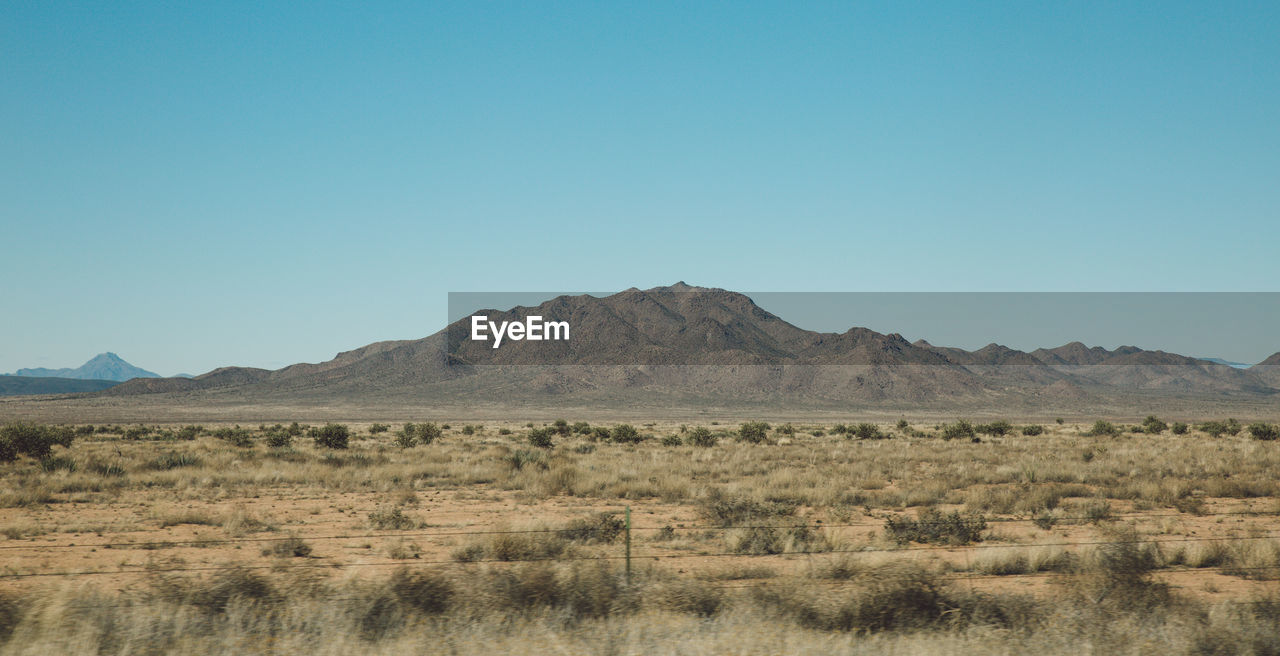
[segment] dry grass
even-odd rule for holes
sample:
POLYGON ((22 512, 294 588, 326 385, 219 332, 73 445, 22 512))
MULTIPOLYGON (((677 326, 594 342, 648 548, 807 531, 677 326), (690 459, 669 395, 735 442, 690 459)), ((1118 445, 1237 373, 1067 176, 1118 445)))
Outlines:
POLYGON ((719 437, 714 446, 662 444, 663 435, 687 434, 699 426, 636 422, 653 440, 622 444, 583 432, 555 438, 553 448, 530 448, 524 423, 480 422, 448 428, 430 444, 400 447, 392 434, 354 425, 349 450, 333 451, 298 438, 288 447, 267 446, 272 427, 245 427, 247 447, 213 436, 219 425, 186 432, 175 426, 97 433, 55 450, 51 463, 25 459, 0 465, 0 545, 10 546, 0 580, 0 653, 163 652, 396 653, 429 644, 447 644, 458 654, 507 647, 517 651, 735 653, 1019 653, 1024 652, 1191 653, 1280 651, 1271 602, 1255 604, 1279 575, 1280 451, 1273 442, 1192 434, 1085 436, 1089 425, 1049 425, 1043 435, 944 440, 926 425, 904 432, 889 424, 875 426, 887 439, 846 439, 829 425, 800 422, 758 444, 731 439, 738 426, 705 426, 719 437), (636 580, 627 586, 612 559, 579 566, 572 558, 616 558, 622 551, 620 507, 633 507, 636 580), (95 579, 6 578, 86 569, 117 573, 95 579), (177 569, 247 567, 201 580, 177 569), (966 529, 962 537, 932 530, 943 519, 966 529), (384 573, 404 562, 415 566, 390 578, 384 573))

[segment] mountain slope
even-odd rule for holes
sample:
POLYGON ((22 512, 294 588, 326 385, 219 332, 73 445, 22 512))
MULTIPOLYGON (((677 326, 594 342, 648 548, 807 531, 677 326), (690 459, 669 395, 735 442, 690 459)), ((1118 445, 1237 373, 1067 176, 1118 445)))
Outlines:
POLYGON ((124 381, 136 378, 159 378, 158 374, 133 366, 114 353, 108 352, 97 355, 76 369, 65 368, 61 369, 31 368, 20 369, 13 375, 18 376, 67 378, 74 379, 124 381))
POLYGON ((91 380, 68 378, 5 375, 0 375, 0 396, 56 394, 66 394, 94 392, 106 389, 119 384, 115 381, 107 380, 91 380))

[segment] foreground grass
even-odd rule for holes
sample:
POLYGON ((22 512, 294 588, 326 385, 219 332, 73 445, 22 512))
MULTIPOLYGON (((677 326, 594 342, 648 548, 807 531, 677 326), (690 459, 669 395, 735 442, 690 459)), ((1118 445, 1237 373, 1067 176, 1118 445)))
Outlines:
POLYGON ((822 654, 935 653, 1280 654, 1280 600, 1264 598, 1244 603, 1207 604, 1180 598, 1149 577, 1132 550, 1117 544, 1108 563, 1060 578, 1054 599, 968 591, 919 566, 898 563, 845 571, 838 587, 826 580, 796 579, 738 590, 653 571, 640 571, 629 585, 617 569, 602 565, 540 564, 475 570, 465 574, 409 568, 382 579, 330 581, 277 577, 235 570, 204 579, 158 577, 131 591, 113 594, 71 586, 0 598, 0 654, 254 653, 420 653, 427 644, 433 651, 463 654, 520 653, 822 654))
POLYGON ((7 558, 0 576, 0 653, 421 653, 425 644, 449 653, 961 653, 1280 653, 1280 604, 1264 594, 1280 571, 1280 543, 1273 539, 1280 495, 1278 443, 1241 434, 1103 432, 1090 425, 1048 425, 1027 434, 1013 426, 987 425, 1001 434, 909 425, 579 426, 559 425, 348 427, 126 426, 51 432, 49 451, 0 464, 0 533, 7 558), (647 510, 635 539, 636 553, 669 559, 642 561, 629 585, 613 561, 583 563, 571 559, 619 555, 621 524, 615 512, 623 503, 647 510), (1210 595, 1161 583, 1166 575, 1194 573, 1233 588, 1210 595), (528 528, 539 532, 430 538, 431 531, 528 528), (36 575, 89 570, 124 573, 119 577, 47 579, 36 575), (1039 587, 1015 594, 997 583, 1033 574, 1039 587))

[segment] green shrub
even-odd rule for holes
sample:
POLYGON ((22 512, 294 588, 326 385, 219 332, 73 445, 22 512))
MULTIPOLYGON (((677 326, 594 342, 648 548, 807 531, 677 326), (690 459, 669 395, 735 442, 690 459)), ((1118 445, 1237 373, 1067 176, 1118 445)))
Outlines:
POLYGON ((850 429, 846 436, 852 436, 862 440, 881 439, 889 437, 889 435, 882 433, 878 427, 874 424, 868 423, 860 423, 850 429))
POLYGON ((340 424, 328 423, 321 427, 311 429, 310 433, 317 446, 332 449, 346 449, 349 445, 350 432, 348 426, 340 424))
POLYGON ((553 445, 553 438, 554 432, 551 428, 545 427, 540 427, 530 431, 528 438, 529 443, 533 446, 541 448, 551 448, 553 445))
POLYGON ((242 428, 238 425, 232 428, 223 427, 214 431, 213 436, 238 447, 248 447, 253 445, 251 432, 247 429, 242 428))
POLYGON ((1250 425, 1248 429, 1253 438, 1258 440, 1273 441, 1280 437, 1280 430, 1274 425, 1259 422, 1250 425))
POLYGON ((956 439, 972 438, 976 436, 976 431, 971 423, 963 419, 959 419, 955 423, 942 425, 941 429, 942 437, 947 440, 956 439))
POLYGON ((1169 428, 1166 423, 1153 415, 1149 415, 1143 420, 1142 427, 1143 432, 1154 435, 1162 433, 1169 428))
POLYGON ((123 438, 130 440, 139 440, 148 436, 152 433, 152 429, 146 426, 141 425, 128 428, 123 434, 123 438))
POLYGON ((993 422, 976 426, 975 430, 980 433, 991 436, 1003 436, 1013 431, 1013 427, 1011 423, 1005 420, 998 420, 993 422))
POLYGON ((198 467, 203 464, 201 459, 193 454, 185 453, 168 452, 162 454, 149 462, 146 466, 148 469, 160 471, 186 467, 198 467))
POLYGON ((1024 436, 1037 436, 1043 434, 1045 430, 1043 426, 1035 424, 1023 426, 1021 431, 1024 436))
POLYGON ((195 439, 204 432, 204 428, 202 426, 194 425, 188 425, 181 428, 177 431, 176 436, 178 439, 190 441, 195 439))
MULTIPOLYGON (((422 444, 430 444, 441 437, 444 429, 433 422, 425 422, 416 425, 412 424, 406 424, 405 429, 406 433, 411 431, 422 444)), ((464 427, 464 434, 472 434, 466 432, 466 428, 464 427)))
POLYGON ((372 435, 383 433, 389 431, 390 427, 388 424, 374 423, 369 429, 369 433, 372 435))
POLYGON ((511 435, 512 433, 513 432, 509 429, 504 427, 498 430, 498 434, 502 436, 511 435))
POLYGON ((621 424, 614 427, 611 432, 610 437, 614 442, 623 443, 639 443, 643 439, 635 427, 628 424, 621 424))
POLYGON ((682 438, 678 435, 673 434, 673 435, 664 436, 661 441, 661 445, 669 447, 681 446, 683 442, 682 438))
POLYGON ((417 444, 417 438, 416 431, 408 429, 414 424, 406 424, 406 429, 397 432, 393 441, 395 445, 403 449, 412 448, 417 444))
POLYGON ((747 422, 742 424, 739 429, 737 438, 738 440, 755 444, 765 442, 767 438, 767 433, 771 428, 769 424, 764 422, 747 422))
POLYGON ((508 455, 502 459, 514 470, 521 470, 531 465, 544 470, 548 468, 545 452, 533 451, 523 449, 519 449, 508 455))
POLYGON ((1083 435, 1088 436, 1118 436, 1121 432, 1113 423, 1102 420, 1097 420, 1091 428, 1083 435))
POLYGON ((74 429, 68 427, 52 426, 19 422, 5 425, 0 430, 0 461, 11 461, 24 454, 36 459, 42 459, 49 455, 55 445, 70 447, 74 438, 74 429))
POLYGON ((589 438, 596 441, 608 441, 611 437, 611 431, 606 427, 598 426, 593 428, 589 438))
POLYGON ((777 432, 782 435, 791 436, 795 435, 795 429, 793 425, 789 423, 777 427, 777 432))
POLYGON ((46 456, 40 460, 41 469, 46 472, 52 472, 62 470, 69 472, 74 472, 77 468, 76 462, 71 458, 64 456, 46 456))
POLYGON ((699 426, 692 429, 689 434, 688 439, 688 443, 694 446, 701 447, 713 447, 717 444, 717 439, 708 428, 699 426))
POLYGON ((1171 432, 1176 435, 1184 435, 1189 431, 1189 427, 1187 423, 1181 422, 1174 422, 1171 426, 1171 432))
POLYGON ((591 433, 591 427, 589 423, 585 422, 577 422, 572 425, 571 429, 574 434, 587 435, 591 433))
POLYGON ((265 442, 268 447, 277 448, 283 448, 291 446, 294 436, 286 429, 280 429, 268 432, 265 437, 265 442))
POLYGON ((571 433, 571 428, 568 422, 563 419, 558 419, 553 422, 552 427, 553 431, 558 435, 562 437, 568 437, 571 433))

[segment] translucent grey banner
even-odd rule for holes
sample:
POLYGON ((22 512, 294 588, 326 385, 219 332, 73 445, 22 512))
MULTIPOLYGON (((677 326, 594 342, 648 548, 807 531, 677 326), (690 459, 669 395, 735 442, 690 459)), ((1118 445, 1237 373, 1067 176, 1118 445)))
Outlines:
POLYGON ((1090 368, 1104 366, 1191 367, 1220 377, 1258 365, 1280 364, 1280 293, 1107 293, 1103 292, 997 293, 734 292, 681 285, 614 293, 450 292, 445 347, 450 362, 459 365, 833 365, 1090 368))

